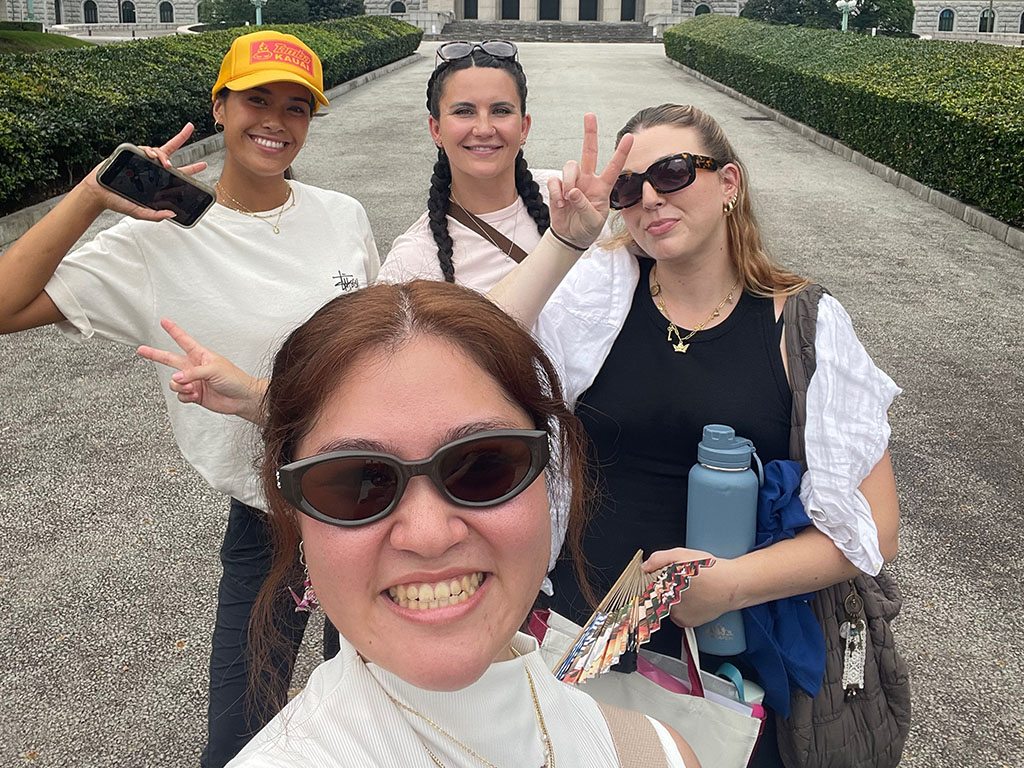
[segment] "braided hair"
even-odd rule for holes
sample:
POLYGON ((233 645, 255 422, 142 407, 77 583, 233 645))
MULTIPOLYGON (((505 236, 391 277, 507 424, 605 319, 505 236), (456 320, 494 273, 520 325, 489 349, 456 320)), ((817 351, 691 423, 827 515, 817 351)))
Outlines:
MULTIPOLYGON (((448 217, 452 178, 450 164, 444 149, 439 147, 437 160, 434 165, 428 201, 428 215, 430 230, 437 245, 440 268, 446 282, 454 282, 453 243, 448 230, 448 217)), ((501 69, 508 72, 515 81, 519 95, 521 112, 525 115, 527 86, 525 74, 519 62, 512 59, 496 58, 477 49, 470 56, 450 62, 443 62, 434 70, 427 84, 427 107, 430 114, 435 120, 440 120, 440 102, 446 80, 453 72, 473 66, 501 69)), ((517 192, 524 202, 527 211, 535 222, 539 233, 543 234, 550 225, 549 211, 541 196, 539 186, 533 178, 521 149, 515 161, 515 183, 517 192)))

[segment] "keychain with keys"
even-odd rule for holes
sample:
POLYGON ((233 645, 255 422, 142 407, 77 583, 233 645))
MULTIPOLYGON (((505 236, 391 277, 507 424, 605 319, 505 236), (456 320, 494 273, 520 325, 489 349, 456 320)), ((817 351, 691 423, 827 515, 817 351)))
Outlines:
POLYGON ((867 629, 863 607, 863 600, 857 592, 852 580, 848 582, 851 590, 843 603, 847 619, 839 628, 840 637, 845 641, 842 681, 846 699, 855 698, 863 688, 867 638, 867 629))

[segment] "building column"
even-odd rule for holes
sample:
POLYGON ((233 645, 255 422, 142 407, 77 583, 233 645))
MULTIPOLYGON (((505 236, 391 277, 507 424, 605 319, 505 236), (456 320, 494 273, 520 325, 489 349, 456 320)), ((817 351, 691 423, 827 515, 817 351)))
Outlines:
POLYGON ((525 21, 536 21, 539 17, 539 4, 540 0, 520 0, 520 20, 525 21))
POLYGON ((579 0, 561 0, 561 20, 566 21, 579 21, 579 0))
POLYGON ((621 15, 621 0, 599 0, 599 5, 598 18, 600 21, 613 22, 619 22, 621 15))

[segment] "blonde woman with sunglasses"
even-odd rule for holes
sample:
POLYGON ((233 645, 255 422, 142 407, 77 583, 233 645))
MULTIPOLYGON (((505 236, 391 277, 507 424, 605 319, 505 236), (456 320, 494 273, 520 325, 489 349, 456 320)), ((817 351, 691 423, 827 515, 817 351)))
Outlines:
MULTIPOLYGON (((620 132, 616 143, 630 147, 623 171, 611 190, 610 205, 619 211, 616 237, 581 261, 528 259, 492 290, 492 297, 528 325, 536 324, 540 340, 562 372, 566 398, 582 421, 589 441, 600 503, 582 546, 600 594, 637 549, 644 549, 648 571, 706 554, 685 548, 687 480, 705 424, 727 424, 753 442, 762 461, 789 458, 792 399, 787 377, 782 309, 787 297, 806 287, 807 281, 778 265, 765 252, 752 208, 747 171, 715 120, 695 107, 668 104, 639 111, 620 132)), ((674 623, 653 636, 649 648, 678 656, 682 627, 700 626, 726 612, 824 588, 864 572, 874 574, 897 553, 898 503, 888 451, 887 408, 899 389, 875 366, 859 342, 846 312, 829 294, 817 304, 817 369, 808 392, 806 435, 809 470, 804 476, 802 499, 814 524, 790 539, 737 558, 721 558, 686 592, 671 614, 674 623)), ((561 561, 553 573, 553 609, 579 622, 590 612, 569 561, 561 561)), ((779 765, 771 717, 768 732, 760 741, 752 765, 779 765)))
MULTIPOLYGON (((212 113, 225 142, 224 168, 216 185, 217 203, 189 230, 167 221, 171 214, 138 206, 98 185, 95 169, 0 258, 0 333, 56 324, 68 336, 81 341, 97 337, 135 346, 163 344, 162 317, 180 318, 248 370, 258 371, 276 342, 329 298, 373 281, 380 264, 367 217, 360 203, 345 195, 289 180, 285 174, 306 141, 313 114, 325 103, 321 65, 316 53, 295 36, 264 30, 235 38, 212 89, 212 113), (127 216, 73 252, 70 248, 106 209, 127 216)), ((263 503, 247 449, 252 438, 237 420, 183 405, 176 400, 171 370, 157 368, 175 437, 183 456, 211 486, 231 497, 221 560, 223 567, 210 664, 209 740, 200 762, 208 768, 222 767, 267 719, 260 707, 244 709, 249 677, 245 646, 250 610, 267 570, 263 503)), ((283 669, 291 668, 307 619, 282 605, 277 628, 289 637, 289 647, 275 661, 283 669)), ((193 132, 191 123, 162 147, 143 147, 148 156, 165 166, 193 132)), ((204 162, 182 168, 187 174, 202 171, 204 162)))

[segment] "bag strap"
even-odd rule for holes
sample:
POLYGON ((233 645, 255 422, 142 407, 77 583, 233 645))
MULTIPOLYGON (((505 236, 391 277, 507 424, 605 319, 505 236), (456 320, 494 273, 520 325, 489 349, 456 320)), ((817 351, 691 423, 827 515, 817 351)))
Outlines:
POLYGON ((790 459, 799 462, 806 471, 806 453, 804 435, 806 420, 806 396, 810 380, 816 370, 815 344, 818 303, 822 295, 828 292, 822 285, 812 284, 787 298, 782 312, 789 381, 792 394, 790 445, 790 459))
POLYGON ((507 237, 492 226, 478 217, 472 215, 453 200, 451 200, 448 215, 468 228, 476 232, 492 243, 504 253, 519 264, 526 258, 527 253, 507 237))
POLYGON ((666 756, 657 732, 646 716, 640 713, 623 709, 601 702, 596 702, 607 724, 621 768, 668 768, 666 756))

